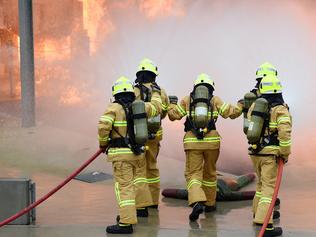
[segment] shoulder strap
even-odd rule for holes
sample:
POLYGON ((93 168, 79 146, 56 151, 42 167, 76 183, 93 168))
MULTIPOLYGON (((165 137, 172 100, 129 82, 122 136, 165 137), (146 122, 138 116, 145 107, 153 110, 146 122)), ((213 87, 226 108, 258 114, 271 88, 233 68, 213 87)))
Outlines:
POLYGON ((140 94, 141 100, 146 101, 144 102, 149 102, 150 100, 149 95, 150 89, 143 85, 144 84, 140 82, 138 83, 134 86, 140 90, 140 94))
POLYGON ((127 131, 125 137, 124 137, 119 134, 124 140, 126 144, 132 151, 135 155, 139 155, 144 152, 143 146, 136 143, 135 138, 134 130, 133 115, 132 110, 130 105, 127 105, 118 100, 119 101, 115 101, 115 102, 120 104, 123 108, 126 116, 127 126, 127 131))
POLYGON ((117 103, 121 105, 124 110, 127 123, 127 131, 125 135, 126 136, 124 136, 118 132, 118 130, 114 128, 114 127, 113 125, 113 130, 122 138, 125 140, 126 145, 128 145, 129 141, 128 140, 129 122, 130 118, 129 120, 129 112, 127 107, 126 104, 125 104, 121 101, 120 100, 117 100, 113 102, 116 103, 117 103))

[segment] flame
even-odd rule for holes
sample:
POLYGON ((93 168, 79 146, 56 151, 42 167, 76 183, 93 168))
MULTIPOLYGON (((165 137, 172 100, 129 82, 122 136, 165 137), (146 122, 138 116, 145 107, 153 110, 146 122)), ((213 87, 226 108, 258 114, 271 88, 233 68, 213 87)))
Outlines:
POLYGON ((96 53, 99 46, 103 43, 107 36, 115 30, 114 24, 111 20, 106 0, 90 1, 92 0, 81 0, 83 4, 83 20, 84 28, 87 32, 90 39, 90 52, 92 55, 96 53))
MULTIPOLYGON (((83 104, 92 93, 87 90, 88 86, 85 84, 89 79, 89 74, 80 73, 80 61, 88 52, 90 57, 94 57, 102 44, 104 43, 108 36, 114 32, 116 28, 110 13, 114 9, 124 9, 128 10, 136 7, 146 18, 152 19, 165 16, 180 16, 184 15, 184 11, 183 2, 179 0, 123 0, 119 1, 99 0, 79 0, 82 4, 82 11, 80 8, 74 15, 71 31, 66 34, 55 34, 63 36, 57 37, 53 37, 37 34, 37 38, 35 41, 35 70, 36 96, 58 97, 57 101, 62 105, 69 106, 83 104), (72 67, 73 63, 78 63, 78 68, 72 67), (87 46, 84 43, 89 42, 87 46)), ((20 96, 21 87, 20 80, 16 80, 14 87, 16 90, 16 95, 20 96)), ((16 33, 15 45, 19 51, 19 43, 20 39, 16 33)), ((20 61, 20 53, 18 53, 17 60, 17 65, 20 61)), ((49 5, 37 5, 40 7, 49 7, 49 5)), ((16 65, 17 76, 19 69, 16 65)))
POLYGON ((59 40, 46 39, 42 42, 36 45, 35 53, 37 57, 41 59, 45 58, 45 61, 55 61, 66 60, 70 59, 71 54, 70 39, 70 35, 69 37, 58 39, 59 40))
POLYGON ((69 86, 65 89, 67 90, 64 90, 59 99, 59 103, 63 104, 64 105, 78 105, 82 103, 83 101, 83 97, 88 95, 86 94, 88 93, 81 94, 83 93, 79 91, 79 89, 73 86, 69 86))
POLYGON ((140 11, 144 13, 147 17, 152 19, 157 17, 173 15, 171 16, 182 16, 185 14, 184 7, 181 5, 179 1, 173 0, 142 0, 139 5, 139 7, 140 11))

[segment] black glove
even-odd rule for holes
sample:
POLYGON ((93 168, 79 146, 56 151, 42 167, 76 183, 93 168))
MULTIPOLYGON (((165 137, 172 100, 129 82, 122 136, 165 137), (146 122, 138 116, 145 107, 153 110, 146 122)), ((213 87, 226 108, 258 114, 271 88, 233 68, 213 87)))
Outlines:
POLYGON ((176 96, 168 96, 169 100, 170 103, 173 104, 177 104, 178 102, 178 97, 176 96))
POLYGON ((244 99, 240 99, 240 101, 239 99, 237 103, 239 103, 243 105, 244 105, 244 99))
POLYGON ((242 110, 243 109, 245 105, 244 100, 245 99, 242 99, 238 100, 237 104, 240 104, 242 106, 242 110))
POLYGON ((106 152, 108 146, 106 145, 107 146, 99 145, 100 150, 104 153, 106 152))
POLYGON ((279 158, 283 160, 284 164, 288 162, 288 156, 282 156, 282 154, 279 158))

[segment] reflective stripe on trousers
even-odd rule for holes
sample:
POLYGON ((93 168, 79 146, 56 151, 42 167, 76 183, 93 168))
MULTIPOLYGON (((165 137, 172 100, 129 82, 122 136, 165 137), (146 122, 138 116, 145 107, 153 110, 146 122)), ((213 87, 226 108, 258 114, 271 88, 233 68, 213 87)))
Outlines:
POLYGON ((135 200, 121 200, 119 187, 119 183, 117 181, 115 184, 115 190, 117 201, 120 207, 129 206, 135 205, 135 200))
POLYGON ((202 139, 198 139, 195 137, 191 137, 193 138, 187 137, 189 138, 184 138, 183 141, 184 143, 188 143, 192 142, 197 143, 207 142, 212 143, 220 142, 220 137, 206 137, 202 139))

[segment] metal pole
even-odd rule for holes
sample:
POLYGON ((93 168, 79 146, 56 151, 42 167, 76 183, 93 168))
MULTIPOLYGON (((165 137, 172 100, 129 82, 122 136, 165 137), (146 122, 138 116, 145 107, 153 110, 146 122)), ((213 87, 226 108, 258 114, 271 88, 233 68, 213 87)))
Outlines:
POLYGON ((34 71, 34 58, 33 35, 32 7, 32 0, 19 0, 19 24, 20 46, 20 67, 21 89, 21 97, 22 119, 22 127, 31 127, 35 126, 35 94, 34 71))
POLYGON ((15 97, 15 90, 14 85, 15 87, 14 80, 14 72, 13 74, 14 68, 13 62, 14 60, 13 53, 14 47, 13 49, 13 44, 12 40, 10 40, 7 45, 8 51, 8 76, 10 88, 10 97, 15 97))

